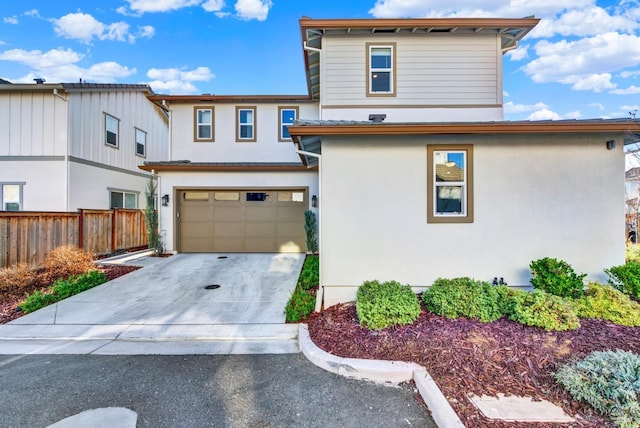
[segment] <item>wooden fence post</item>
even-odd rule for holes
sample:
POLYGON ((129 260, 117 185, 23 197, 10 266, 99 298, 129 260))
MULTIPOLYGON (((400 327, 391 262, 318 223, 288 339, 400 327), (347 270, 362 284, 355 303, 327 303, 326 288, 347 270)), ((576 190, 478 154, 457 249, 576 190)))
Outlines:
POLYGON ((82 250, 85 248, 84 237, 84 210, 82 209, 78 209, 79 213, 78 228, 78 248, 82 250))
POLYGON ((117 241, 117 235, 116 231, 117 225, 116 219, 117 213, 117 209, 112 209, 111 212, 111 226, 112 224, 111 231, 111 254, 115 253, 117 241))

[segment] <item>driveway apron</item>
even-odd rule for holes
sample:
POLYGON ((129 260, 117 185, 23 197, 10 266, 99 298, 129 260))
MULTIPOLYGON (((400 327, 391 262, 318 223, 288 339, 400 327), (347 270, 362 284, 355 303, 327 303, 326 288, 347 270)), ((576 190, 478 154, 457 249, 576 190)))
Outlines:
POLYGON ((178 254, 167 258, 136 260, 126 263, 147 265, 143 268, 55 304, 0 326, 0 354, 15 353, 39 353, 43 346, 50 353, 144 353, 173 354, 226 353, 274 353, 297 352, 297 348, 290 339, 295 337, 296 326, 285 324, 284 307, 295 287, 304 259, 304 254, 235 254, 178 254), (269 349, 257 345, 285 340, 288 344, 283 348, 269 349))

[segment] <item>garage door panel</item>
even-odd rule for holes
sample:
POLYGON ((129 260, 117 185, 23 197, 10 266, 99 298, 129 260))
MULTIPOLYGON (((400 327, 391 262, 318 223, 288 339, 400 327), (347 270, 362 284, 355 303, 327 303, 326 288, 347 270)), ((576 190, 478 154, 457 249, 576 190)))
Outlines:
POLYGON ((206 190, 196 189, 180 192, 180 251, 188 252, 306 252, 304 225, 304 212, 306 208, 307 192, 299 189, 287 190, 257 190, 249 188, 244 190, 232 189, 216 189, 206 190))

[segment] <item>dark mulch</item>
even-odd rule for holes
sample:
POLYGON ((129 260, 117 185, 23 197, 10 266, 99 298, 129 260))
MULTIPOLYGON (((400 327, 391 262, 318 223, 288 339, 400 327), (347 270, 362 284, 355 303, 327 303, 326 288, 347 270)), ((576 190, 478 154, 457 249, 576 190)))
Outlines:
MULTIPOLYGON (((4 298, 0 302, 0 324, 6 323, 22 316, 23 314, 18 307, 19 304, 25 297, 16 297, 12 296, 4 298)), ((114 265, 98 265, 97 268, 104 272, 108 280, 112 280, 120 276, 124 275, 140 268, 140 266, 114 265)), ((47 289, 51 284, 39 284, 34 287, 34 289, 47 289)))
POLYGON ((316 345, 327 352, 342 357, 407 361, 419 363, 427 369, 466 426, 475 428, 532 427, 540 428, 565 426, 584 427, 604 427, 613 426, 609 419, 600 414, 587 404, 574 401, 564 389, 554 381, 553 374, 560 365, 583 357, 593 351, 621 349, 640 353, 640 328, 623 327, 601 320, 581 320, 581 328, 568 332, 549 332, 506 320, 484 323, 466 319, 449 320, 423 310, 418 320, 413 325, 387 328, 381 331, 370 331, 359 326, 354 303, 333 306, 319 313, 313 313, 307 321, 311 338, 316 345), (549 400, 562 407, 578 421, 574 424, 497 422, 483 417, 467 398, 467 394, 494 396, 499 393, 549 400))

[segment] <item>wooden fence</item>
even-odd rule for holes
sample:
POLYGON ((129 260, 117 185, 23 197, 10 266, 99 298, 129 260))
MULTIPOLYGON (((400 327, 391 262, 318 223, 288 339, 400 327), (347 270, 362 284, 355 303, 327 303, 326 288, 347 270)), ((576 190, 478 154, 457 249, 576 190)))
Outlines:
POLYGON ((37 264, 42 262, 47 254, 56 247, 68 245, 84 249, 98 255, 105 255, 128 249, 146 246, 148 241, 143 210, 124 209, 104 210, 88 210, 82 209, 77 212, 0 212, 0 268, 12 266, 20 263, 37 264))

